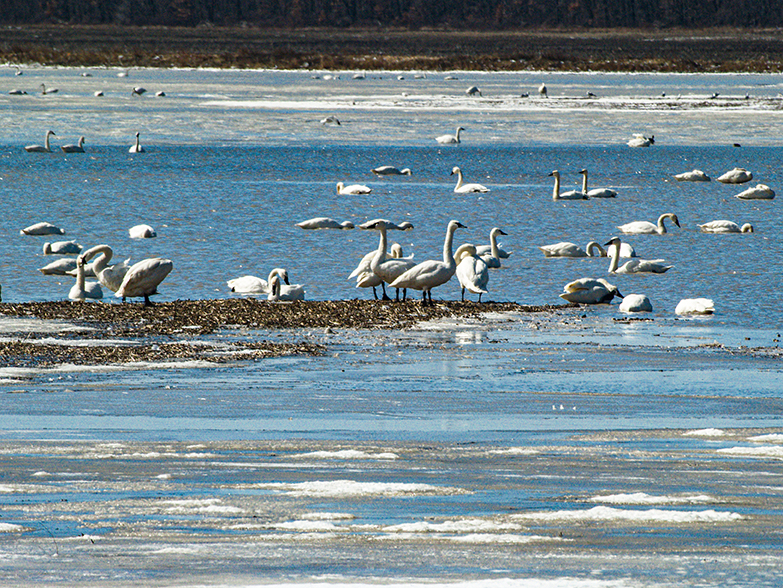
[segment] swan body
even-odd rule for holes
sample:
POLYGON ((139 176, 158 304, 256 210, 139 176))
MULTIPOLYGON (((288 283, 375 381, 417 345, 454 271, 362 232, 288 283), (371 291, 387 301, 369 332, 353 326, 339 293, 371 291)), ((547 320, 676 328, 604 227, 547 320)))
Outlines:
POLYGON ((27 92, 23 90, 17 89, 13 89, 8 92, 9 95, 27 95, 27 92))
POLYGON ((56 242, 46 242, 43 246, 43 255, 72 255, 81 253, 82 249, 81 245, 74 241, 60 241, 56 242))
POLYGON ((159 258, 150 258, 139 261, 130 267, 124 277, 114 296, 124 299, 138 297, 143 297, 145 306, 152 305, 148 297, 157 293, 157 287, 173 269, 173 264, 171 260, 159 258))
POLYGON ((405 272, 392 282, 391 286, 398 288, 409 288, 423 291, 422 303, 427 305, 427 299, 432 304, 431 293, 432 289, 449 281, 456 271, 456 263, 452 250, 454 233, 459 228, 466 228, 463 224, 456 220, 451 220, 448 224, 444 241, 442 261, 428 260, 414 266, 405 272))
POLYGON ((676 226, 680 227, 679 221, 676 215, 672 213, 667 213, 659 216, 657 224, 647 221, 636 221, 624 224, 617 227, 622 233, 629 234, 656 234, 664 235, 667 231, 664 222, 668 217, 676 226))
POLYGON ((602 278, 595 279, 585 277, 568 283, 564 286, 564 290, 559 296, 568 302, 582 304, 591 304, 610 303, 615 296, 622 297, 617 287, 611 284, 606 280, 602 278))
POLYGON ((489 279, 489 268, 486 262, 476 254, 476 247, 471 244, 463 244, 456 251, 454 255, 456 263, 456 268, 455 272, 462 289, 462 301, 465 301, 465 290, 479 295, 478 301, 481 302, 481 295, 488 292, 487 287, 489 279))
POLYGON ((132 96, 135 95, 140 96, 147 92, 146 88, 142 87, 133 87, 132 90, 132 96))
POLYGON ((627 145, 630 147, 648 147, 655 143, 654 134, 647 138, 644 134, 635 133, 632 139, 628 141, 627 145))
POLYGON ((287 270, 280 268, 275 268, 270 271, 267 280, 249 275, 244 276, 227 281, 227 284, 231 291, 240 294, 269 294, 271 280, 276 275, 280 277, 287 286, 289 282, 287 270))
POLYGON ((714 314, 715 310, 713 300, 705 298, 693 298, 691 299, 683 299, 679 301, 675 309, 675 313, 679 315, 709 315, 714 314))
POLYGON ((704 172, 695 168, 694 170, 675 175, 674 177, 677 181, 698 182, 708 182, 712 179, 704 172))
POLYGON ((621 243, 619 237, 613 237, 605 246, 611 245, 615 246, 608 271, 608 273, 621 274, 644 273, 663 273, 674 267, 671 265, 667 265, 663 259, 648 260, 633 258, 620 266, 619 263, 620 256, 619 251, 621 243))
POLYGON ((607 188, 596 188, 592 190, 588 190, 588 173, 587 169, 582 169, 579 173, 583 176, 582 193, 586 194, 588 198, 613 198, 617 196, 617 191, 607 188))
POLYGON ((737 167, 726 172, 716 179, 717 181, 729 184, 738 184, 745 183, 753 179, 753 173, 743 168, 737 167))
POLYGON ((135 136, 135 144, 129 148, 129 153, 141 153, 146 152, 144 148, 140 143, 140 133, 136 131, 135 136))
POLYGON ((113 251, 109 245, 103 244, 92 247, 79 255, 85 262, 97 255, 98 256, 92 264, 92 271, 102 286, 114 292, 118 290, 122 284, 125 276, 130 268, 129 259, 112 265, 108 265, 113 255, 113 251))
MULTIPOLYGON (((631 258, 638 257, 633 247, 629 243, 625 242, 621 242, 619 250, 620 251, 619 256, 622 258, 631 258)), ((601 256, 607 256, 611 257, 614 253, 616 247, 614 244, 610 244, 605 250, 599 245, 597 245, 599 251, 603 251, 601 256)))
POLYGON ((299 228, 307 230, 330 229, 343 230, 354 229, 354 224, 349 221, 340 222, 334 219, 326 217, 315 217, 298 223, 296 224, 299 228))
POLYGON ((446 134, 437 137, 436 141, 441 144, 460 144, 460 132, 466 129, 462 128, 464 127, 458 126, 454 135, 446 134))
POLYGON ((496 269, 501 267, 501 263, 500 259, 502 258, 497 242, 497 236, 500 235, 508 236, 502 229, 495 227, 490 231, 490 251, 480 254, 479 255, 477 250, 476 253, 486 264, 490 268, 496 269))
POLYGON ((375 168, 371 170, 374 174, 379 176, 386 175, 412 175, 412 171, 408 168, 400 169, 396 167, 388 165, 384 165, 375 168))
POLYGON ((476 86, 471 86, 465 91, 466 95, 470 96, 474 96, 477 94, 480 96, 482 96, 480 89, 476 86))
POLYGON ((370 194, 372 190, 367 186, 358 184, 348 185, 347 186, 342 182, 338 182, 336 186, 338 194, 343 195, 359 195, 370 194))
POLYGON ((775 196, 775 192, 768 186, 764 184, 757 184, 755 187, 749 188, 742 192, 736 195, 737 198, 745 200, 758 199, 773 199, 775 196))
POLYGON ((653 308, 650 300, 646 295, 640 294, 628 294, 623 299, 618 308, 620 312, 629 313, 648 312, 652 312, 653 308))
POLYGON ((548 245, 540 246, 539 249, 544 253, 545 257, 564 257, 573 258, 596 257, 601 257, 605 256, 606 252, 596 241, 590 241, 584 249, 573 243, 569 242, 560 242, 548 245))
POLYGON ((157 236, 156 232, 152 226, 145 224, 140 224, 134 226, 129 229, 129 237, 133 239, 137 239, 154 238, 157 236))
POLYGON ((20 230, 20 234, 33 236, 50 235, 65 235, 65 230, 47 222, 40 222, 29 226, 20 230))
POLYGON ((45 136, 45 140, 44 145, 37 145, 37 144, 26 146, 25 149, 28 152, 34 152, 47 153, 51 152, 50 143, 50 137, 54 135, 56 136, 54 132, 50 130, 48 130, 45 136))
POLYGON ((400 226, 383 219, 376 219, 364 223, 359 227, 365 230, 379 230, 380 236, 378 248, 375 253, 370 262, 371 272, 382 280, 383 296, 384 301, 389 298, 385 290, 385 284, 390 284, 407 271, 416 265, 412 258, 393 257, 389 257, 387 253, 387 230, 391 228, 396 229, 400 226))
POLYGON ((320 124, 325 125, 327 125, 332 124, 341 126, 341 124, 339 120, 336 116, 332 115, 330 115, 320 120, 320 124))
POLYGON ((85 141, 85 137, 81 136, 76 144, 69 144, 61 146, 61 150, 65 153, 85 153, 83 146, 85 141))
POLYGON ((539 95, 543 97, 547 97, 548 95, 548 91, 547 87, 544 82, 539 86, 538 91, 539 95))
POLYGON ((280 277, 276 274, 271 277, 269 285, 270 290, 268 296, 268 301, 286 301, 305 300, 305 291, 303 286, 299 284, 291 285, 281 283, 280 277))
POLYGON ((727 220, 715 220, 702 224, 698 225, 702 232, 719 234, 724 233, 750 233, 754 232, 753 226, 749 223, 745 223, 741 227, 735 222, 727 220))
POLYGON ((66 275, 70 272, 76 269, 76 258, 63 258, 52 262, 39 269, 40 272, 45 275, 66 275))
POLYGON ((588 198, 587 194, 581 191, 573 190, 562 193, 560 192, 561 182, 561 177, 558 170, 554 170, 548 175, 554 178, 553 200, 582 200, 588 198))
POLYGON ((458 175, 458 180, 454 190, 455 193, 486 193, 490 191, 487 187, 477 183, 464 183, 462 171, 459 167, 455 166, 452 170, 451 175, 458 175))
POLYGON ((86 299, 100 299, 104 296, 99 282, 85 282, 85 261, 83 257, 78 256, 76 266, 76 282, 69 292, 69 300, 82 301, 86 299))
MULTIPOLYGON (((376 288, 380 285, 383 289, 385 295, 385 284, 381 278, 373 272, 371 266, 373 258, 377 255, 377 250, 373 250, 364 255, 362 259, 354 270, 348 277, 350 279, 356 278, 356 288, 373 288, 374 299, 378 299, 376 288)), ((390 248, 386 258, 403 259, 403 254, 402 246, 397 243, 393 243, 390 248)), ((412 260, 414 255, 412 255, 404 259, 412 260)))

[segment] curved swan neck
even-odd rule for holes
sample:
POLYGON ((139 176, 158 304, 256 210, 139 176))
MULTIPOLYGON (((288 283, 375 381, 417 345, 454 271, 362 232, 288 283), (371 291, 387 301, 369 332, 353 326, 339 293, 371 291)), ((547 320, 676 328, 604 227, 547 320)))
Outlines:
POLYGON ((459 189, 463 184, 463 176, 462 171, 458 169, 456 173, 458 177, 457 182, 456 189, 459 189))
POLYGON ((450 223, 448 225, 444 242, 443 255, 443 261, 448 266, 456 265, 456 263, 452 252, 453 250, 453 242, 454 234, 459 225, 455 223, 450 223))
POLYGON ((605 257, 607 254, 606 250, 598 243, 595 241, 590 241, 586 246, 586 251, 590 257, 605 257), (593 250, 598 250, 598 255, 594 255, 593 250))
POLYGON ((455 137, 458 143, 460 140, 460 133, 462 129, 461 127, 457 127, 455 134, 455 137))
POLYGON ((615 273, 617 269, 619 264, 620 254, 620 246, 621 244, 619 240, 617 240, 610 243, 615 246, 612 251, 611 259, 608 271, 608 273, 615 273))

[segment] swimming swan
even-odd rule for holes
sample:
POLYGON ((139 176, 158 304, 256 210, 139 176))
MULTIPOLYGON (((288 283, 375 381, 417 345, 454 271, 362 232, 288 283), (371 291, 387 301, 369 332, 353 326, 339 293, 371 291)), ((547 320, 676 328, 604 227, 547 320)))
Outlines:
POLYGON ((764 184, 757 184, 755 187, 749 188, 742 192, 735 195, 737 198, 745 200, 760 199, 768 199, 766 200, 774 199, 776 193, 770 187, 764 184))
POLYGON ((349 221, 340 222, 334 219, 326 217, 315 217, 298 223, 296 224, 299 228, 307 230, 329 229, 344 230, 354 229, 354 224, 349 221))
POLYGON ((65 235, 65 230, 50 223, 46 222, 39 222, 24 228, 20 230, 20 234, 25 235, 32 235, 36 236, 47 235, 65 235))
POLYGON ((451 220, 448 224, 444 241, 442 261, 428 260, 416 265, 405 272, 392 282, 391 286, 399 288, 410 288, 422 291, 422 305, 432 304, 431 293, 432 289, 449 281, 456 271, 456 263, 452 251, 454 232, 459 228, 466 228, 463 224, 456 220, 451 220))
POLYGON ((714 314, 715 310, 713 300, 705 298, 694 298, 692 299, 683 299, 679 301, 675 309, 675 313, 679 315, 709 315, 714 314))
POLYGON ((615 246, 608 271, 611 274, 655 273, 663 273, 674 267, 671 265, 667 265, 663 259, 647 260, 635 258, 630 260, 619 266, 619 258, 620 260, 619 250, 621 242, 619 237, 613 237, 605 246, 611 245, 615 246))
POLYGON ((560 242, 548 245, 537 247, 544 253, 545 257, 562 257, 573 258, 596 257, 602 257, 606 256, 606 251, 595 241, 590 241, 584 249, 573 243, 569 242, 560 242))
POLYGON ((489 270, 488 266, 484 260, 476 254, 476 247, 471 244, 464 244, 457 248, 454 257, 457 265, 455 272, 462 289, 462 301, 465 302, 465 290, 479 295, 478 302, 481 303, 481 295, 488 292, 487 287, 489 279, 489 270))
POLYGON ((26 146, 25 149, 28 152, 32 152, 47 153, 51 152, 50 143, 50 136, 56 135, 52 130, 47 130, 45 138, 45 142, 43 146, 35 144, 35 145, 26 146))
POLYGON ((753 180, 753 173, 743 168, 735 167, 735 168, 726 172, 716 179, 717 181, 729 184, 738 184, 747 182, 753 180))
POLYGON ((65 153, 85 153, 83 146, 85 141, 85 137, 81 136, 76 144, 68 144, 61 146, 61 150, 65 153))
POLYGON ((490 191, 487 187, 477 183, 463 183, 463 175, 461 169, 456 166, 451 170, 451 175, 457 175, 458 177, 457 183, 454 189, 454 193, 486 193, 490 191))
POLYGON ((575 190, 568 191, 561 194, 560 192, 561 182, 559 170, 553 170, 549 175, 550 177, 554 177, 555 180, 552 199, 555 200, 581 200, 589 198, 584 192, 575 190))
POLYGON ((152 226, 145 224, 140 224, 132 227, 128 230, 130 239, 137 239, 154 238, 157 236, 156 232, 152 226))
POLYGON ((299 284, 290 285, 281 283, 280 277, 276 274, 270 279, 269 287, 270 291, 268 295, 268 300, 273 302, 280 301, 288 301, 305 300, 305 291, 303 286, 299 284))
POLYGON ((754 232, 753 226, 749 223, 745 223, 741 227, 735 222, 727 220, 716 220, 698 225, 701 231, 707 233, 719 234, 726 233, 750 233, 754 232))
POLYGON ((58 88, 53 88, 47 89, 44 83, 41 83, 40 86, 41 90, 41 94, 45 95, 49 94, 53 94, 59 92, 58 88))
MULTIPOLYGON (((375 254, 370 263, 371 271, 385 283, 390 284, 407 271, 417 264, 410 258, 398 258, 390 257, 387 253, 387 230, 391 229, 399 229, 401 225, 397 225, 385 219, 375 219, 360 225, 360 228, 366 230, 378 230, 380 234, 379 244, 375 254)), ((383 285, 383 300, 390 300, 383 285)), ((397 287, 403 289, 406 287, 397 287)), ((399 297, 399 291, 396 296, 399 297)))
POLYGON ((568 302, 582 304, 591 304, 610 303, 612 299, 616 296, 623 298, 616 286, 612 285, 606 280, 602 278, 595 279, 585 277, 568 283, 564 286, 564 290, 559 296, 568 302))
POLYGON ((99 299, 103 297, 103 292, 98 282, 85 282, 85 261, 83 257, 78 256, 76 266, 76 282, 69 292, 69 299, 76 301, 83 301, 88 298, 91 299, 99 299))
POLYGON ((640 294, 628 294, 623 299, 618 308, 620 312, 628 313, 647 312, 652 312, 653 308, 650 300, 646 295, 640 294))
POLYGON ((588 190, 588 173, 587 169, 582 169, 579 173, 583 175, 582 191, 589 198, 613 198, 617 196, 617 191, 607 188, 596 188, 592 190, 588 190))
POLYGON ((130 267, 130 258, 115 264, 109 265, 113 255, 113 249, 108 245, 104 244, 100 244, 89 249, 80 254, 84 261, 88 261, 98 254, 98 256, 92 264, 92 271, 97 278, 101 285, 114 292, 118 290, 122 284, 124 278, 130 267))
POLYGON ((370 194, 372 190, 368 186, 356 184, 352 185, 346 185, 342 182, 338 182, 336 185, 337 190, 337 194, 344 195, 359 195, 370 194))
POLYGON ((497 236, 500 235, 508 236, 502 229, 495 227, 490 231, 490 251, 480 254, 479 255, 489 268, 496 269, 501 267, 500 259, 501 259, 500 251, 497 244, 497 236))
POLYGON ((287 270, 280 268, 275 268, 270 271, 267 280, 250 275, 243 276, 227 281, 227 284, 231 291, 240 294, 269 294, 270 290, 269 285, 273 276, 278 275, 287 286, 289 282, 287 270))
POLYGON ((460 144, 460 132, 466 129, 462 128, 464 127, 458 126, 454 135, 446 134, 437 137, 436 141, 441 144, 460 144))
POLYGON ((627 145, 630 147, 648 147, 655 143, 654 135, 647 137, 642 134, 636 133, 631 140, 628 141, 627 145))
POLYGON ((135 136, 135 144, 129 148, 129 153, 141 153, 145 152, 144 147, 140 145, 140 133, 136 131, 135 136))
POLYGON ((695 168, 694 170, 675 175, 674 177, 677 181, 700 182, 708 182, 712 179, 704 172, 695 168))
POLYGON ((412 171, 408 168, 400 169, 396 167, 388 165, 384 165, 375 168, 371 170, 374 174, 379 176, 388 175, 412 175, 412 171))
POLYGON ((617 227, 622 233, 629 234, 655 234, 664 235, 667 231, 664 222, 665 219, 670 219, 676 226, 680 227, 678 217, 672 213, 666 213, 659 216, 657 224, 647 221, 635 221, 621 225, 617 227))
POLYGON ((59 241, 57 242, 46 242, 43 246, 43 255, 72 255, 81 253, 82 249, 81 245, 74 241, 59 241))
POLYGON ((501 229, 495 227, 490 232, 490 243, 487 245, 476 246, 477 254, 482 257, 488 254, 494 255, 501 259, 505 259, 509 258, 513 251, 509 252, 500 247, 497 242, 497 235, 501 234, 506 235, 501 229), (496 253, 492 253, 495 251, 496 249, 496 253))
POLYGON ((120 286, 114 295, 124 301, 126 298, 143 297, 145 306, 151 306, 149 296, 156 294, 158 286, 173 269, 173 264, 171 260, 159 258, 149 258, 138 262, 129 268, 120 286))

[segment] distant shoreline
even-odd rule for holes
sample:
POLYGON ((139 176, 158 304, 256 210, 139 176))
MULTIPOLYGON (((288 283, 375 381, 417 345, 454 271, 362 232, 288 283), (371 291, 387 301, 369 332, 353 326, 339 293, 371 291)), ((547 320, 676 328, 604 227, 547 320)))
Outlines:
POLYGON ((282 69, 375 71, 379 70, 434 71, 461 70, 496 71, 571 71, 719 73, 732 72, 783 73, 783 37, 777 31, 728 29, 697 31, 575 30, 545 30, 508 32, 374 29, 276 29, 208 27, 190 28, 38 25, 34 26, 7 26, 0 29, 0 62, 22 66, 36 64, 48 66, 113 67, 282 69))

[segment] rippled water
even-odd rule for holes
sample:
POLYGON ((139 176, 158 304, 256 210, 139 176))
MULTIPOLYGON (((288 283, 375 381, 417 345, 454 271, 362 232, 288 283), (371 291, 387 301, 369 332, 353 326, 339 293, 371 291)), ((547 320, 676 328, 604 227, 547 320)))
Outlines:
MULTIPOLYGON (((780 552, 781 440, 780 312, 776 292, 781 272, 779 201, 741 201, 734 197, 743 187, 675 182, 672 175, 699 167, 714 178, 737 165, 752 170, 755 180, 780 190, 780 76, 722 75, 454 74, 368 74, 364 80, 299 72, 132 71, 123 79, 113 70, 29 69, 21 77, 0 69, 0 187, 4 198, 0 274, 4 302, 66 299, 72 280, 41 275, 43 238, 21 236, 18 229, 43 219, 59 225, 84 246, 109 242, 118 259, 169 256, 176 268, 160 287, 159 300, 231 297, 225 280, 283 265, 312 299, 366 298, 346 278, 363 254, 378 246, 374 232, 299 230, 294 223, 317 215, 358 222, 377 217, 412 221, 416 229, 394 236, 417 261, 439 256, 448 219, 464 222, 456 241, 485 242, 493 225, 506 230, 503 245, 515 253, 490 279, 490 299, 555 305, 564 283, 580 276, 606 276, 607 259, 545 259, 536 246, 559 241, 607 241, 620 223, 676 212, 682 224, 665 235, 628 237, 641 257, 664 258, 676 266, 664 275, 611 277, 623 293, 646 293, 655 305, 649 321, 618 321, 617 305, 428 325, 403 332, 223 332, 213 339, 309 340, 327 345, 325 357, 277 359, 217 367, 197 363, 27 370, 8 368, 1 371, 0 567, 10 585, 255 584, 274 582, 470 582, 527 586, 775 586, 780 552), (590 185, 615 188, 618 199, 553 203, 550 170, 561 170, 565 189, 576 188, 581 168, 590 170, 590 185), (27 154, 22 146, 40 142, 49 127, 56 132, 54 147, 86 137, 86 155, 27 154), (672 312, 679 298, 711 296, 718 312, 707 320, 683 320, 672 312), (695 224, 721 218, 754 224, 753 235, 704 235, 695 224), (454 165, 492 190, 484 195, 456 195, 449 172, 454 165), (412 177, 376 178, 368 170, 382 163, 413 168, 412 177), (155 240, 130 240, 126 229, 143 221, 157 228, 155 240), (335 182, 368 184, 369 196, 337 196, 335 182), (634 150, 625 144, 635 131, 656 135, 654 147, 634 150), (463 125, 463 144, 443 147, 433 139, 463 125), (147 153, 127 153, 137 129, 147 153), (42 81, 60 92, 44 96, 33 94, 42 81), (463 94, 474 83, 483 90, 481 99, 463 94), (549 99, 535 95, 541 80, 549 86, 549 99), (7 96, 13 86, 29 90, 29 96, 7 96), (130 87, 147 87, 143 97, 131 96, 130 87), (318 122, 336 114, 340 126, 318 122)), ((1 320, 0 333, 66 343, 63 325, 1 320)), ((434 290, 434 298, 459 298, 456 282, 434 290)))

